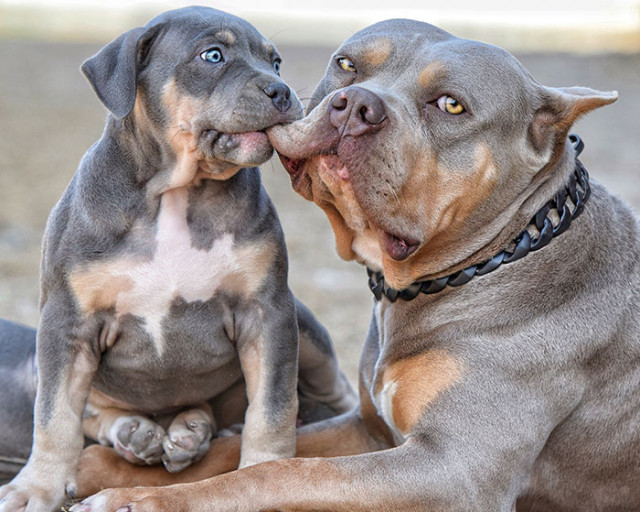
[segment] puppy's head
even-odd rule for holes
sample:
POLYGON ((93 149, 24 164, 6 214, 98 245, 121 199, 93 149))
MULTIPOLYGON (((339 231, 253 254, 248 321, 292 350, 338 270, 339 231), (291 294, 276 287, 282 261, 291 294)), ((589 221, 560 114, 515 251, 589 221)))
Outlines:
POLYGON ((540 86, 516 59, 500 48, 459 38, 430 25, 410 20, 389 20, 366 28, 346 41, 331 58, 327 71, 311 98, 307 117, 290 125, 275 127, 268 132, 298 192, 324 209, 333 227, 340 257, 362 261, 375 270, 382 270, 388 283, 398 289, 426 276, 435 277, 460 268, 491 243, 504 243, 505 226, 535 189, 552 177, 549 171, 562 158, 567 132, 577 116, 615 100, 618 95, 579 88, 557 89, 540 86))
POLYGON ((173 153, 183 173, 196 171, 201 176, 224 180, 242 167, 261 164, 271 156, 273 150, 263 130, 275 124, 292 121, 301 117, 302 108, 296 96, 279 77, 281 60, 273 44, 266 40, 252 25, 237 17, 207 7, 192 7, 167 12, 150 21, 146 26, 133 29, 120 36, 83 64, 82 69, 101 100, 111 113, 144 137, 150 137, 163 153, 173 153))

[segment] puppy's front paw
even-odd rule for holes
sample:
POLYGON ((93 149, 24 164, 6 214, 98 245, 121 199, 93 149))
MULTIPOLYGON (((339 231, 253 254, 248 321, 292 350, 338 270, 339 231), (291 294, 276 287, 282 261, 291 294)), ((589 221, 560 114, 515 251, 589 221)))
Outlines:
POLYGON ((124 416, 117 419, 112 426, 110 435, 115 451, 128 461, 135 464, 147 465, 151 465, 159 463, 162 457, 163 451, 162 441, 166 434, 163 428, 149 419, 141 416, 124 416))
POLYGON ((27 510, 31 512, 50 512, 60 506, 65 500, 66 495, 76 495, 76 484, 69 479, 51 478, 57 476, 54 472, 48 474, 31 471, 30 466, 25 466, 21 472, 7 485, 0 487, 0 512, 23 512, 27 510))
POLYGON ((211 418, 197 408, 179 414, 173 421, 168 429, 168 433, 163 442, 164 453, 162 460, 165 467, 168 471, 173 473, 181 471, 203 457, 209 448, 214 428, 211 418))

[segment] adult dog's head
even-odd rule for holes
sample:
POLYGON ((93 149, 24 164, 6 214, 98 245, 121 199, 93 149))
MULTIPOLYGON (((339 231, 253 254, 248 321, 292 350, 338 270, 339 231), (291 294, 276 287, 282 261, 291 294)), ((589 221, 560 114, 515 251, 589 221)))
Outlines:
POLYGON ((335 233, 338 253, 343 259, 355 259, 376 270, 382 270, 389 285, 400 289, 421 278, 442 276, 493 256, 524 228, 532 215, 564 181, 573 166, 565 146, 568 130, 579 115, 616 100, 617 93, 604 93, 584 88, 550 88, 539 85, 513 56, 498 47, 458 38, 429 24, 408 20, 388 20, 363 29, 345 42, 332 57, 325 75, 312 95, 307 117, 289 125, 275 127, 268 132, 298 193, 318 204, 326 212, 335 233))

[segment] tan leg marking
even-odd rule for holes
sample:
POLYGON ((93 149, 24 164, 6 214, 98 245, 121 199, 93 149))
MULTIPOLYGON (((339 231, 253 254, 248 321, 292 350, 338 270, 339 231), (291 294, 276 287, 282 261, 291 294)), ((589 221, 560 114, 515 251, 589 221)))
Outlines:
POLYGON ((445 351, 437 350, 432 350, 407 359, 396 361, 383 371, 381 394, 389 393, 383 400, 389 400, 391 407, 391 411, 383 411, 390 414, 391 418, 384 417, 387 421, 391 420, 396 428, 405 436, 410 433, 425 412, 429 404, 458 381, 462 374, 461 364, 445 351))
MULTIPOLYGON (((297 398, 288 410, 279 410, 278 423, 280 427, 274 430, 273 426, 268 424, 269 412, 267 408, 267 398, 268 382, 270 378, 269 371, 262 353, 266 343, 259 335, 252 340, 239 344, 239 356, 245 381, 249 405, 246 412, 244 425, 242 433, 242 453, 239 467, 244 467, 275 459, 294 456, 295 448, 295 428, 297 408, 297 398)), ((273 371, 279 371, 276 367, 273 371)))

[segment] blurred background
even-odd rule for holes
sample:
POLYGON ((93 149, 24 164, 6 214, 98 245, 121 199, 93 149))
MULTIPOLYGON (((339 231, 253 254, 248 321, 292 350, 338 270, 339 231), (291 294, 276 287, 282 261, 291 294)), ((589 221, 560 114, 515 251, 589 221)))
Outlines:
MULTIPOLYGON (((497 44, 516 54, 542 84, 558 86, 583 85, 605 90, 619 90, 621 100, 584 118, 575 129, 587 143, 581 159, 593 177, 627 200, 637 211, 640 205, 640 0, 539 0, 529 3, 500 0, 432 2, 428 0, 397 0, 393 2, 321 0, 243 0, 222 2, 202 0, 198 2, 245 17, 277 45, 284 60, 282 75, 305 101, 322 75, 332 53, 342 41, 364 26, 386 18, 405 17, 431 22, 458 35, 497 44)), ((139 2, 134 0, 0 0, 0 316, 35 326, 38 321, 38 276, 41 239, 48 213, 63 192, 85 150, 101 135, 106 112, 79 71, 80 64, 118 34, 143 24, 162 11, 190 4, 182 1, 139 2)), ((342 365, 355 383, 359 353, 367 328, 372 300, 363 267, 338 260, 328 223, 320 210, 294 194, 279 163, 273 160, 261 167, 265 184, 276 205, 285 230, 291 263, 290 282, 295 293, 315 312, 333 336, 342 365)))

